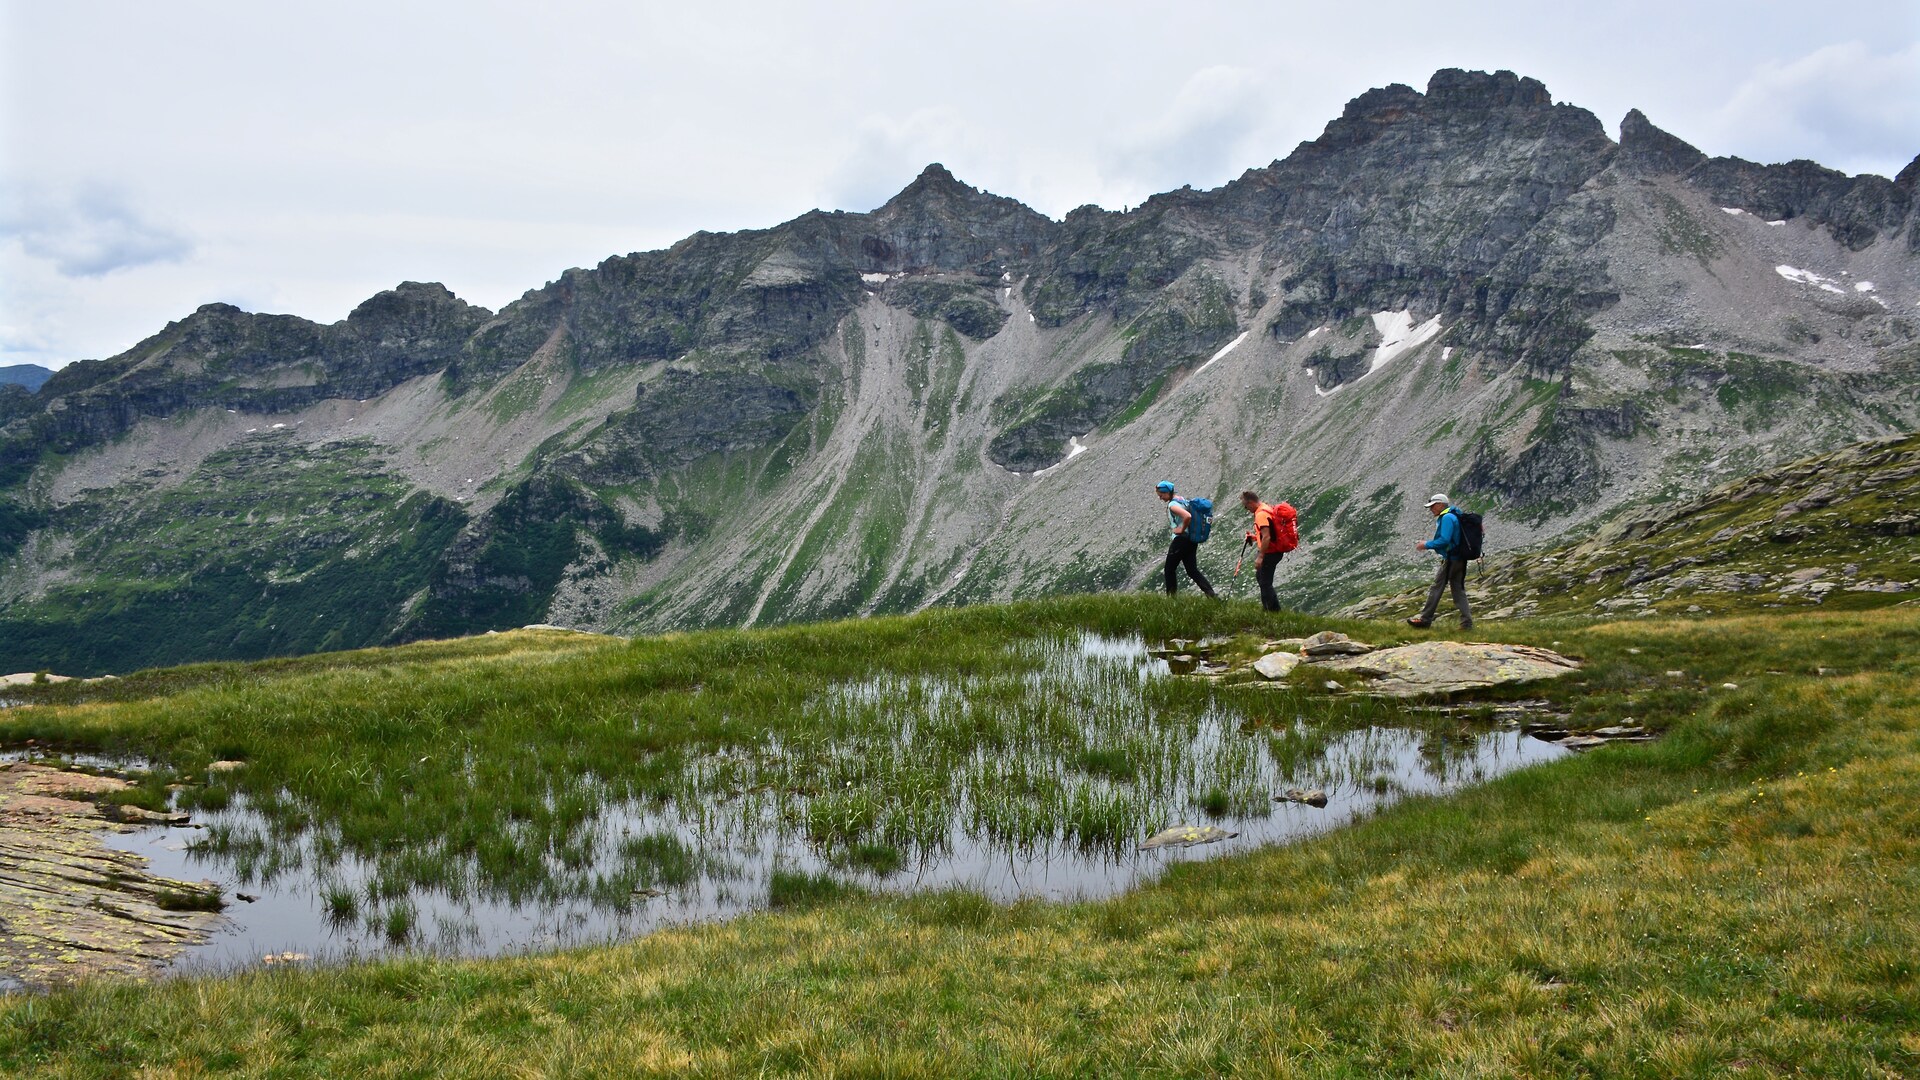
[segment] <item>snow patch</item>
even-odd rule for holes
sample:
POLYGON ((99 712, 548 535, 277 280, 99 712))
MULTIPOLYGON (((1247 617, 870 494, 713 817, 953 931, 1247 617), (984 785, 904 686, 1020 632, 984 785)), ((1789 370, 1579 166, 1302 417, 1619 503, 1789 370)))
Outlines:
POLYGON ((1037 478, 1046 475, 1059 468, 1090 448, 1082 444, 1078 436, 1070 436, 1068 451, 1066 455, 1061 461, 1033 473, 1033 477, 1037 478))
POLYGON ((1765 222, 1768 226, 1773 227, 1784 226, 1787 222, 1783 219, 1781 220, 1772 220, 1765 222))
POLYGON ((1448 360, 1454 350, 1450 345, 1449 347, 1443 347, 1440 359, 1444 362, 1448 360))
POLYGON ((1740 208, 1730 207, 1721 207, 1720 209, 1725 213, 1732 216, 1744 216, 1748 215, 1748 211, 1740 208))
POLYGON ((1776 273, 1787 280, 1801 284, 1812 285, 1824 291, 1843 295, 1845 291, 1837 282, 1818 274, 1781 263, 1775 267, 1776 273))
POLYGON ((1326 397, 1331 395, 1341 389, 1344 384, 1338 385, 1329 390, 1324 390, 1316 383, 1313 387, 1316 396, 1321 397, 1326 397))
POLYGON ((1329 332, 1329 327, 1325 326, 1320 326, 1310 331, 1306 336, 1309 339, 1324 333, 1329 332))
POLYGON ((1441 321, 1437 315, 1416 327, 1409 311, 1374 313, 1371 317, 1376 331, 1380 333, 1383 340, 1370 363, 1369 374, 1433 339, 1441 330, 1441 321))
POLYGON ((1856 291, 1864 293, 1871 293, 1875 291, 1875 284, 1871 281, 1863 281, 1856 283, 1854 287, 1856 291))
POLYGON ((870 285, 877 285, 885 283, 889 279, 889 275, 885 273, 862 273, 860 276, 862 281, 870 285))
POLYGON ((1246 330, 1215 353, 1195 371, 1196 375, 1227 355, 1247 339, 1251 332, 1246 330))
POLYGON ((1033 313, 1028 311, 1028 316, 1030 323, 1036 323, 1037 321, 1033 313))

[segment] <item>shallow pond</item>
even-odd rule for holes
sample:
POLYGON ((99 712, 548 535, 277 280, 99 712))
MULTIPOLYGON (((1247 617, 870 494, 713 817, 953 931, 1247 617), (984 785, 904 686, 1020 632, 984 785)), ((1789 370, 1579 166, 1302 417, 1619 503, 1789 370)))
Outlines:
POLYGON ((195 811, 196 829, 149 829, 109 839, 149 857, 158 875, 217 881, 230 899, 228 928, 176 965, 190 971, 252 964, 287 951, 322 961, 406 950, 491 954, 627 938, 664 925, 725 918, 803 893, 827 880, 895 893, 960 886, 998 900, 1095 898, 1133 889, 1173 862, 1218 857, 1331 829, 1409 795, 1449 792, 1567 752, 1511 728, 1431 718, 1368 702, 1305 701, 1286 692, 1228 691, 1172 677, 1143 641, 1086 635, 1025 643, 1010 671, 954 677, 884 677, 833 686, 807 702, 804 735, 690 757, 675 795, 635 800, 594 776, 555 778, 547 799, 584 808, 563 843, 525 844, 510 877, 455 847, 354 851, 322 820, 269 819, 238 794, 223 809, 195 811), (1199 847, 1140 850, 1145 836, 1180 823, 1211 824, 1239 835, 1199 847), (1274 800, 1287 788, 1324 790, 1325 809, 1274 800))

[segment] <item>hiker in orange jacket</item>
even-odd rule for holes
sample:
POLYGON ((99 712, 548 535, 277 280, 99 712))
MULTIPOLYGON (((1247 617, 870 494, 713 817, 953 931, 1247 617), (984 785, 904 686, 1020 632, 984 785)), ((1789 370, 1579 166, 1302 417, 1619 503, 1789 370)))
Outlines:
POLYGON ((1259 557, 1255 570, 1263 608, 1270 612, 1280 610, 1280 605, 1274 585, 1274 575, 1285 553, 1297 547, 1296 511, 1285 500, 1273 505, 1263 504, 1256 492, 1247 489, 1241 496, 1243 505, 1253 517, 1254 529, 1246 533, 1246 543, 1257 545, 1259 557))

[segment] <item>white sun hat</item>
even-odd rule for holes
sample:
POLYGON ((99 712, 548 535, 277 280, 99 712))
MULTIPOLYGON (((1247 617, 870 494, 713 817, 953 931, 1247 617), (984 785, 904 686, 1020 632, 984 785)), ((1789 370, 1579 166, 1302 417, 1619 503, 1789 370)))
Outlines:
POLYGON ((1434 505, 1450 505, 1450 498, 1444 493, 1436 493, 1427 501, 1426 505, 1430 507, 1434 505))

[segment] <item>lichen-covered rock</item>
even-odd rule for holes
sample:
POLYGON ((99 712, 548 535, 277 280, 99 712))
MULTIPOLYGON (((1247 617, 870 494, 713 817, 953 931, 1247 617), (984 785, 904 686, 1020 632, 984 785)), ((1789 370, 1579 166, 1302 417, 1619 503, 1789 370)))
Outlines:
POLYGON ((1377 650, 1365 656, 1322 661, 1320 667, 1359 675, 1366 681, 1359 692, 1396 697, 1458 692, 1563 676, 1579 669, 1578 662, 1547 649, 1512 644, 1430 641, 1377 650))
POLYGON ((102 830, 130 831, 134 826, 107 824, 91 799, 129 787, 126 781, 12 762, 0 772, 0 984, 11 979, 33 987, 99 974, 134 976, 151 973, 190 945, 205 941, 222 918, 215 912, 170 910, 169 897, 206 892, 206 885, 162 878, 146 872, 146 860, 134 853, 108 849, 101 841, 102 830))

